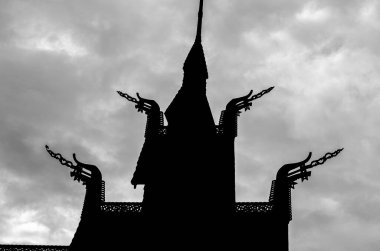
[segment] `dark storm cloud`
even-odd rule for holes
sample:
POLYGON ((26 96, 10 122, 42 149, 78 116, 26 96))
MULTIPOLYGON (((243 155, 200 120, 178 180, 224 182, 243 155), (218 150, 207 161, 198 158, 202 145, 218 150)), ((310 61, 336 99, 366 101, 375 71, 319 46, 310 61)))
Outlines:
MULTIPOLYGON (((100 167, 106 184, 108 201, 137 201, 142 199, 142 189, 133 190, 129 183, 143 142, 145 116, 136 112, 132 104, 117 96, 116 89, 156 100, 164 111, 181 85, 183 62, 194 38, 198 1, 145 1, 97 0, 75 1, 4 0, 0 4, 0 205, 0 242, 68 244, 78 224, 85 187, 71 181, 68 170, 49 157, 44 148, 45 143, 71 160, 74 151, 80 160, 100 167)), ((219 0, 205 1, 203 42, 209 70, 208 95, 215 122, 230 99, 248 93, 252 88, 256 93, 275 84, 275 90, 254 103, 253 109, 239 117, 239 136, 236 141, 237 199, 241 201, 268 200, 271 179, 283 164, 299 161, 313 150, 313 159, 321 157, 325 152, 346 147, 340 156, 315 169, 310 181, 298 185, 293 194, 293 220, 290 224, 291 250, 378 250, 379 216, 380 197, 376 196, 380 174, 376 169, 377 157, 380 147, 378 132, 380 127, 379 70, 379 4, 374 1, 277 1, 219 0), (372 232, 366 236, 362 229, 368 229, 372 232)))

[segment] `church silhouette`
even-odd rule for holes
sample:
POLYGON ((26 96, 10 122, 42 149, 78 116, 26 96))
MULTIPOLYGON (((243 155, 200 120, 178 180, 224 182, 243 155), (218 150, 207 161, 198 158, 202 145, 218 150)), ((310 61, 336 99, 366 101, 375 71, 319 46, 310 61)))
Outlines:
POLYGON ((250 109, 254 100, 262 97, 272 91, 274 87, 270 87, 254 95, 252 89, 247 95, 230 100, 221 114, 219 121, 215 125, 206 94, 208 72, 201 38, 203 9, 203 0, 200 0, 196 38, 183 66, 184 75, 182 86, 166 110, 162 112, 156 101, 141 97, 137 92, 136 98, 119 90, 118 95, 133 103, 138 111, 146 114, 147 118, 144 143, 131 182, 132 186, 144 185, 144 194, 142 202, 107 202, 105 196, 105 186, 100 169, 94 165, 82 163, 73 155, 74 163, 46 146, 47 152, 62 164, 72 169, 71 176, 84 184, 86 191, 80 222, 70 246, 44 246, 0 245, 0 250, 127 250, 131 248, 147 249, 153 246, 156 249, 201 249, 205 248, 220 249, 226 247, 240 248, 249 247, 255 250, 289 250, 288 235, 288 224, 292 220, 291 191, 299 180, 304 181, 310 177, 312 168, 339 154, 344 149, 339 149, 311 162, 311 153, 304 159, 298 162, 282 166, 272 182, 267 202, 236 202, 235 193, 235 160, 234 147, 238 129, 238 118, 241 113, 250 109), (164 115, 168 124, 164 125, 164 115))

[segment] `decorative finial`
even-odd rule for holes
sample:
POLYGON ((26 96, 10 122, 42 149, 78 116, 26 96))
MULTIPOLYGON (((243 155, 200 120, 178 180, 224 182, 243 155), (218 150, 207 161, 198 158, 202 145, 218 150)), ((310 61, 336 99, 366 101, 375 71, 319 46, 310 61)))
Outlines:
POLYGON ((201 42, 201 34, 202 26, 203 10, 203 0, 200 0, 199 10, 198 15, 198 23, 197 27, 196 42, 201 42))

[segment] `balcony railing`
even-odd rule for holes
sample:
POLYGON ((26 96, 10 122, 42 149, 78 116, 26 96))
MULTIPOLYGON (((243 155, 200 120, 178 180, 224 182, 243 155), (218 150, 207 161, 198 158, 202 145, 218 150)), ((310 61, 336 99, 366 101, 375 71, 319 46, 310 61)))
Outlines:
MULTIPOLYGON (((106 202, 101 204, 101 211, 108 213, 141 213, 142 208, 142 204, 139 202, 106 202)), ((236 202, 235 205, 235 212, 238 213, 257 214, 261 214, 270 213, 273 208, 273 204, 269 202, 236 202)))
POLYGON ((69 250, 69 246, 65 246, 41 245, 0 245, 0 251, 67 251, 69 250))

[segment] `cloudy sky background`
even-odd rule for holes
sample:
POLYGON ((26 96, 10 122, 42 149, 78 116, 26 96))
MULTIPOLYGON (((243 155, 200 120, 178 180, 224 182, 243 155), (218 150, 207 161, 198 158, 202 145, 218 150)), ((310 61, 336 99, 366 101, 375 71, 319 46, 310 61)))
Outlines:
MULTIPOLYGON (((146 116, 136 112, 133 105, 118 96, 115 90, 122 90, 132 94, 138 91, 142 96, 156 100, 164 111, 181 86, 183 62, 194 40, 198 1, 172 0, 0 0, 0 243, 39 244, 69 244, 78 224, 85 190, 82 185, 72 181, 69 171, 46 153, 45 144, 69 158, 74 151, 80 160, 97 165, 102 171, 106 186, 106 201, 142 201, 142 186, 134 191, 130 182, 144 137, 146 116)), ((340 156, 315 169, 310 180, 297 186, 293 193, 293 220, 290 224, 290 249, 296 251, 327 250, 380 250, 380 170, 378 165, 380 149, 380 45, 380 2, 373 0, 283 0, 205 0, 203 42, 209 70, 208 97, 216 121, 228 101, 253 89, 255 93, 274 85, 272 92, 254 103, 254 109, 243 114, 239 119, 239 136, 236 143, 237 200, 242 201, 264 201, 268 199, 271 181, 282 164, 301 160, 312 150, 314 160, 341 147, 345 148, 340 156)))

